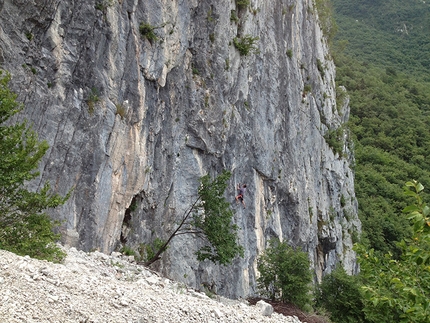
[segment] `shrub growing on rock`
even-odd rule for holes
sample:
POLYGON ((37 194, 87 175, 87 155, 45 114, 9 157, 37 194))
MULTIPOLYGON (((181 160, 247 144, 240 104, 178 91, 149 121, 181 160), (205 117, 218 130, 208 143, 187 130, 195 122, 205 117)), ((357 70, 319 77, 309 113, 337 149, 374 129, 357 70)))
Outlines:
POLYGON ((247 8, 250 4, 250 0, 237 0, 237 2, 236 2, 238 7, 241 9, 247 8))
POLYGON ((233 40, 234 45, 238 50, 241 56, 246 56, 252 52, 258 53, 259 52, 258 48, 255 44, 259 39, 259 37, 253 37, 250 35, 246 35, 240 38, 235 37, 233 40))
POLYGON ((146 22, 142 22, 139 27, 139 30, 142 36, 146 38, 150 42, 152 43, 157 41, 158 39, 158 38, 154 31, 156 28, 157 27, 153 26, 146 22))

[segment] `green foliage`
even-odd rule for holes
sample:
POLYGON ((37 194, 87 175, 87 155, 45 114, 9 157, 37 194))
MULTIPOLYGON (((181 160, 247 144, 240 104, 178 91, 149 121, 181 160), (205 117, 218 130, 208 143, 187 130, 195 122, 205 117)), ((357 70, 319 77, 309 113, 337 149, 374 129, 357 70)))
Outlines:
POLYGON ((94 87, 92 87, 90 92, 86 101, 89 108, 89 112, 92 114, 94 111, 95 104, 100 101, 99 93, 97 89, 94 87))
POLYGON ((195 75, 200 75, 200 73, 198 69, 196 67, 192 66, 192 74, 195 75))
POLYGON ((247 8, 250 4, 250 0, 236 0, 236 3, 239 9, 243 9, 247 8))
POLYGON ((332 41, 337 31, 337 25, 334 19, 332 0, 314 0, 317 10, 319 18, 319 22, 324 35, 327 39, 329 43, 332 41))
MULTIPOLYGON (((139 261, 147 262, 154 258, 157 252, 158 251, 164 247, 163 252, 168 249, 168 247, 166 243, 167 241, 161 239, 157 237, 150 244, 141 243, 137 249, 138 251, 138 255, 133 251, 136 260, 139 261)), ((126 249, 126 246, 122 247, 126 249)))
POLYGON ((213 16, 212 15, 213 11, 212 13, 212 9, 209 9, 207 13, 207 18, 208 22, 213 22, 215 20, 213 16))
POLYGON ((125 255, 130 256, 134 256, 136 259, 137 255, 136 252, 131 248, 127 246, 124 246, 121 250, 121 252, 125 255))
POLYGON ((262 10, 259 8, 251 8, 250 10, 251 12, 254 16, 259 12, 262 10))
POLYGON ((340 198, 340 203, 341 207, 345 207, 346 203, 344 195, 342 194, 340 198))
POLYGON ((338 267, 331 273, 325 276, 324 277, 321 284, 316 288, 315 305, 323 308, 329 312, 331 321, 335 323, 357 323, 366 322, 363 311, 364 306, 360 292, 360 282, 357 276, 348 276, 342 267, 338 267))
POLYGON ((231 10, 230 22, 231 21, 237 23, 239 22, 239 18, 238 18, 236 10, 231 10))
POLYGON ((229 58, 226 58, 225 61, 225 69, 227 72, 230 68, 230 63, 229 58))
POLYGON ((118 104, 115 104, 116 110, 116 114, 120 116, 122 120, 126 116, 127 110, 124 105, 120 104, 116 103, 118 104))
POLYGON ((426 89, 430 88, 430 83, 419 81, 414 76, 388 71, 367 64, 337 53, 336 57, 337 73, 337 84, 345 86, 350 96, 351 115, 348 127, 354 138, 356 165, 355 189, 359 204, 359 215, 363 225, 363 242, 377 251, 398 253, 396 242, 410 235, 406 219, 398 216, 407 203, 401 189, 402 184, 410 178, 415 178, 426 186, 430 185, 430 160, 424 156, 430 156, 430 134, 427 130, 430 125, 430 94, 426 89))
POLYGON ((138 204, 134 198, 133 199, 128 209, 131 211, 129 212, 135 212, 137 210, 138 206, 138 204))
POLYGON ((26 34, 25 34, 27 39, 30 41, 33 40, 34 36, 31 32, 26 32, 26 34))
POLYGON ((298 306, 303 309, 311 303, 311 283, 312 277, 310 269, 310 264, 307 253, 294 249, 285 242, 281 243, 275 239, 270 241, 270 246, 258 260, 257 268, 261 276, 257 279, 258 287, 263 295, 275 300, 280 300, 284 302, 290 302, 298 306))
MULTIPOLYGON (((151 244, 144 245, 145 249, 145 255, 143 259, 148 260, 152 259, 155 255, 156 251, 160 250, 166 243, 166 241, 161 239, 157 237, 151 244)), ((167 246, 163 249, 166 250, 167 250, 167 246)))
POLYGON ((337 111, 340 112, 342 107, 345 105, 345 102, 348 96, 346 90, 343 88, 338 86, 337 88, 336 86, 336 103, 337 111))
POLYGON ((139 27, 140 34, 144 37, 150 42, 152 43, 157 41, 158 39, 158 38, 154 31, 157 28, 146 22, 142 22, 139 27))
POLYGON ((317 68, 320 73, 321 77, 324 78, 325 74, 325 70, 322 62, 320 61, 322 60, 317 59, 317 68))
POLYGON ((201 185, 198 194, 201 201, 199 205, 199 209, 203 209, 204 213, 196 211, 193 216, 194 226, 203 232, 207 240, 207 244, 197 252, 197 259, 201 261, 208 259, 213 262, 225 265, 230 264, 233 259, 237 256, 243 256, 243 247, 237 244, 237 238, 238 226, 232 223, 233 213, 230 208, 230 204, 223 196, 227 186, 231 173, 227 171, 224 171, 212 181, 209 175, 206 175, 201 178, 201 185))
POLYGON ((366 318, 371 322, 428 323, 430 319, 430 209, 423 201, 420 195, 424 188, 418 181, 406 182, 405 191, 406 196, 415 198, 415 203, 403 209, 407 217, 412 223, 412 237, 405 239, 398 244, 401 256, 394 258, 391 252, 379 257, 373 249, 369 250, 360 244, 356 247, 359 257, 362 279, 364 283, 363 290, 366 318))
POLYGON ((36 170, 41 159, 49 147, 45 141, 39 141, 35 132, 25 122, 14 124, 5 124, 9 119, 21 110, 22 106, 16 100, 16 96, 8 87, 10 75, 0 70, 0 150, 3 154, 0 154, 0 248, 14 252, 21 255, 27 255, 40 259, 46 259, 52 261, 60 261, 65 255, 54 242, 60 237, 51 231, 55 225, 43 211, 48 208, 52 208, 64 203, 68 197, 63 198, 58 195, 49 193, 50 187, 47 182, 39 192, 30 192, 24 188, 24 183, 36 178, 39 174, 36 170))
POLYGON ((290 49, 286 51, 286 54, 288 58, 292 58, 293 56, 293 51, 290 49))
POLYGON ((343 137, 344 135, 344 131, 343 127, 340 127, 336 129, 329 129, 324 136, 324 138, 328 144, 335 154, 339 154, 339 156, 343 156, 343 149, 344 141, 343 137))
MULTIPOLYGON (((346 52, 347 56, 338 51, 335 55, 335 61, 337 68, 337 84, 345 86, 350 96, 351 118, 348 126, 354 137, 356 165, 355 189, 359 204, 359 215, 363 225, 363 243, 377 252, 399 254, 399 249, 396 243, 412 234, 405 218, 398 215, 408 202, 401 189, 402 184, 410 178, 415 178, 426 186, 430 185, 430 160, 424 157, 430 154, 430 134, 427 130, 430 124, 430 99, 427 62, 429 57, 422 55, 428 46, 430 38, 422 27, 430 20, 423 9, 429 6, 420 2, 406 2, 395 0, 389 3, 379 1, 358 3, 347 0, 335 0, 336 18, 340 27, 337 48, 346 52), (409 29, 408 38, 400 30, 404 23, 409 29)), ((336 97, 337 104, 345 98, 336 97)))
POLYGON ((61 262, 66 255, 55 242, 60 238, 60 235, 53 232, 53 227, 59 223, 55 222, 52 222, 46 214, 43 213, 39 214, 32 214, 22 217, 24 221, 17 221, 12 225, 5 226, 0 232, 0 249, 7 250, 22 256, 28 255, 33 258, 47 260, 53 262, 61 262))
POLYGON ((239 256, 243 257, 243 247, 237 243, 238 237, 238 226, 232 223, 233 215, 230 205, 223 196, 231 173, 225 170, 213 180, 208 174, 201 178, 196 200, 184 214, 180 222, 175 230, 164 243, 159 244, 147 252, 148 256, 145 262, 147 266, 160 259, 160 256, 167 248, 172 239, 176 236, 186 234, 196 235, 202 239, 204 244, 196 253, 197 259, 202 262, 207 259, 215 263, 226 265, 230 264, 235 257, 239 256))
POLYGON ((107 8, 112 6, 113 4, 113 0, 99 0, 95 5, 95 9, 102 11, 105 11, 107 8))
POLYGON ((211 42, 212 43, 216 42, 215 41, 215 35, 216 34, 212 33, 210 34, 209 35, 209 39, 211 42))
POLYGON ((430 34, 428 30, 430 23, 429 6, 427 1, 411 1, 395 0, 385 1, 381 0, 369 1, 339 0, 332 0, 336 15, 335 18, 340 28, 335 38, 348 40, 348 45, 346 49, 346 54, 362 61, 369 62, 381 68, 392 67, 396 70, 413 75, 424 77, 428 83, 430 79, 430 56, 423 53, 430 53, 430 34))
POLYGON ((259 37, 253 37, 250 35, 246 35, 241 38, 234 37, 233 42, 234 45, 242 56, 246 56, 252 52, 256 53, 260 53, 258 48, 255 44, 259 39, 259 37))

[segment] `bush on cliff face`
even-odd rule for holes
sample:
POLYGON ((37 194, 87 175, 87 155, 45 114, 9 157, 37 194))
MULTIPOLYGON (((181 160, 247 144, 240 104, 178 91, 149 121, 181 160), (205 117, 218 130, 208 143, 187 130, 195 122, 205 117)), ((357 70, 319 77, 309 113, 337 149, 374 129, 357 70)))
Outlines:
POLYGON ((259 37, 253 37, 250 35, 246 35, 241 38, 234 37, 233 42, 234 45, 238 50, 241 56, 246 56, 250 54, 252 52, 259 53, 259 50, 256 44, 256 43, 259 39, 259 37))
POLYGON ((270 246, 258 260, 258 269, 260 276, 257 281, 261 294, 268 297, 273 300, 279 300, 285 302, 290 302, 298 306, 302 309, 311 304, 311 285, 312 275, 310 269, 310 265, 307 253, 294 249, 285 242, 279 242, 279 240, 273 239, 270 246))
POLYGON ((250 0, 237 0, 237 6, 241 9, 247 8, 250 4, 250 0))
POLYGON ((139 27, 139 30, 142 36, 146 38, 150 43, 156 42, 158 39, 158 38, 154 31, 158 27, 153 26, 150 24, 146 22, 142 22, 139 27))
POLYGON ((43 211, 48 208, 55 207, 64 203, 68 199, 55 194, 50 193, 50 187, 47 182, 39 192, 31 192, 24 188, 24 183, 36 178, 39 174, 36 170, 41 159, 49 147, 46 141, 39 141, 35 132, 25 122, 13 124, 6 123, 9 119, 21 110, 22 106, 16 100, 16 95, 7 87, 11 76, 0 69, 0 248, 14 252, 20 255, 28 255, 35 258, 56 261, 60 261, 64 256, 63 252, 54 243, 59 237, 52 231, 54 224, 43 211))

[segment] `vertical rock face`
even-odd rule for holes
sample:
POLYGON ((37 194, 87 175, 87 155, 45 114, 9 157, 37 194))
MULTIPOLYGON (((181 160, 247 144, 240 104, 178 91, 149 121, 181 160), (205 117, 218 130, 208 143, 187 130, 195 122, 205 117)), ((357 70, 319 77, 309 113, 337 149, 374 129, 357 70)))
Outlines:
POLYGON ((200 241, 192 236, 176 237, 158 266, 167 275, 199 288, 203 285, 214 286, 217 292, 233 298, 255 294, 256 261, 272 237, 276 237, 308 252, 318 280, 340 262, 350 273, 356 270, 352 241, 360 230, 346 133, 340 130, 348 115, 348 106, 336 107, 335 69, 319 26, 317 13, 312 1, 252 0, 248 8, 239 8, 233 0, 102 0, 98 1, 22 0, 0 0, 0 67, 11 72, 13 88, 25 104, 24 115, 51 147, 41 167, 40 183, 31 183, 35 188, 47 179, 58 192, 65 193, 73 188, 72 196, 65 206, 50 213, 60 221, 64 242, 85 250, 99 249, 108 253, 124 244, 134 248, 157 237, 165 237, 175 226, 175 221, 195 199, 200 177, 207 173, 215 176, 225 168, 233 173, 226 197, 231 201, 245 255, 227 267, 197 262, 194 255, 200 241), (256 50, 242 56, 233 43, 248 36, 253 37, 256 50), (235 203, 235 184, 248 183, 245 209, 235 203), (326 140, 337 128, 343 144, 342 153, 334 152, 326 140), (143 22, 152 26, 157 39, 148 40, 138 29, 143 22))

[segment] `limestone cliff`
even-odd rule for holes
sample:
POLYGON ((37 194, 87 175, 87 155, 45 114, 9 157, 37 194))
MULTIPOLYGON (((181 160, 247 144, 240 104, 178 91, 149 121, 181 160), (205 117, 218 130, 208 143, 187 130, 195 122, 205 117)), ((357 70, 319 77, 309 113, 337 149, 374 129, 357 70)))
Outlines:
POLYGON ((308 252, 318 279, 340 262, 350 272, 356 271, 352 240, 360 230, 346 133, 341 128, 348 116, 348 106, 336 107, 335 68, 319 25, 317 13, 311 0, 252 0, 246 8, 238 6, 234 0, 69 0, 0 0, 0 65, 12 73, 12 86, 26 106, 23 114, 51 147, 41 167, 40 183, 30 183, 35 187, 48 180, 58 192, 65 193, 74 188, 72 196, 65 206, 51 212, 52 216, 63 221, 61 226, 64 242, 84 250, 98 249, 108 253, 124 244, 135 248, 173 229, 175 216, 181 215, 195 197, 199 178, 206 173, 216 176, 223 168, 233 173, 227 198, 231 200, 236 222, 240 228, 240 242, 245 248, 245 257, 228 267, 219 267, 209 263, 198 263, 193 255, 199 241, 186 235, 176 239, 157 268, 172 278, 181 280, 197 288, 204 284, 213 286, 219 293, 232 297, 246 296, 255 293, 256 260, 271 237, 278 237, 308 252), (259 49, 242 56, 233 43, 247 36, 258 37, 254 44, 259 49), (234 203, 235 183, 248 183, 245 210, 234 203), (337 129, 344 143, 342 153, 334 152, 324 138, 337 129), (138 27, 144 22, 157 37, 143 36, 138 27))

